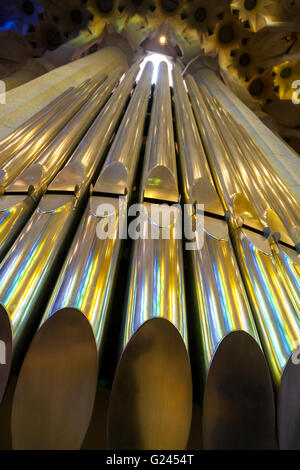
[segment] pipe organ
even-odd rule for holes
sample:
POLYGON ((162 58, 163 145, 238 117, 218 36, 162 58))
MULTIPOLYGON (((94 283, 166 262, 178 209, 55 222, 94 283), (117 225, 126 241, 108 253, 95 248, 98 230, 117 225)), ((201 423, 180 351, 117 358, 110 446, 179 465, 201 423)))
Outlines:
POLYGON ((149 60, 138 80, 139 64, 134 63, 126 73, 122 65, 112 73, 101 72, 78 86, 68 89, 0 142, 0 338, 6 345, 6 362, 0 365, 0 396, 2 400, 12 373, 17 370, 18 377, 12 405, 11 430, 13 447, 17 449, 80 449, 92 418, 100 371, 107 358, 105 351, 112 320, 119 325, 119 336, 115 338, 116 362, 113 372, 107 416, 107 442, 111 449, 185 449, 188 444, 194 400, 201 403, 203 444, 204 449, 300 449, 300 206, 266 158, 258 143, 203 85, 198 86, 191 75, 183 75, 179 63, 173 62, 171 87, 167 64, 160 62, 156 83, 152 85, 153 65, 149 60), (194 229, 194 249, 186 249, 181 216, 184 211, 194 229), (118 268, 126 250, 131 253, 124 273, 118 268), (125 297, 122 312, 116 307, 116 297, 125 297), (137 236, 127 240, 134 222, 137 236), (133 212, 134 204, 139 204, 139 212, 133 212))

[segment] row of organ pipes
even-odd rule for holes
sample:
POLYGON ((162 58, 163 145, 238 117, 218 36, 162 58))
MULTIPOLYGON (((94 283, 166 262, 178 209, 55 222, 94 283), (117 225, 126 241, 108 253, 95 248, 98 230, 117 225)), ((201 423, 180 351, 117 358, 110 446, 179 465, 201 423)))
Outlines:
POLYGON ((11 413, 12 446, 16 449, 80 449, 91 421, 110 317, 115 316, 122 323, 118 361, 111 389, 107 417, 107 442, 111 449, 186 449, 192 418, 193 399, 202 403, 203 449, 300 449, 300 208, 254 139, 191 75, 183 75, 179 64, 173 63, 171 88, 167 64, 160 62, 156 84, 152 84, 153 64, 149 60, 138 81, 139 63, 134 64, 127 72, 121 67, 108 76, 102 72, 75 88, 70 88, 1 141, 0 146, 0 323, 1 339, 6 343, 6 363, 0 366, 0 397, 2 401, 12 372, 19 371, 11 413), (124 312, 110 308, 117 293, 115 286, 124 243, 119 232, 127 228, 126 207, 134 201, 149 205, 158 203, 160 214, 169 216, 170 239, 163 239, 164 222, 158 223, 149 216, 140 219, 140 233, 156 228, 158 238, 141 237, 131 242, 131 259, 123 285, 127 293, 124 312), (185 251, 175 220, 181 204, 188 204, 193 221, 200 215, 204 223, 195 234, 203 240, 200 248, 185 251), (96 235, 99 223, 108 224, 113 235, 103 240, 96 235), (99 206, 115 209, 98 214, 99 206))

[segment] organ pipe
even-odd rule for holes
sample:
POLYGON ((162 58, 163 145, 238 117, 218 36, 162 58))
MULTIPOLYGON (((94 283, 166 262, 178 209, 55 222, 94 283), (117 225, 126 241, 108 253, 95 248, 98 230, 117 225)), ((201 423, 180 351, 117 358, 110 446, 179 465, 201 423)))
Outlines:
POLYGON ((153 67, 149 63, 143 74, 121 123, 105 163, 104 168, 94 187, 95 194, 91 196, 42 321, 22 367, 14 401, 13 418, 13 439, 15 448, 80 448, 89 424, 94 403, 98 378, 98 368, 102 358, 103 346, 120 254, 121 242, 119 235, 120 219, 124 218, 126 207, 119 211, 119 199, 98 195, 104 192, 112 178, 116 188, 122 188, 124 181, 118 165, 110 171, 106 171, 111 161, 121 165, 124 161, 128 164, 127 197, 131 192, 133 174, 137 164, 143 136, 143 129, 151 86, 153 67), (97 236, 97 225, 102 222, 111 225, 110 238, 102 239, 97 236), (68 398, 78 389, 76 423, 73 418, 73 402, 68 398), (111 213, 99 215, 96 210, 101 204, 110 207, 111 213), (43 365, 39 375, 33 368, 37 358, 43 365), (31 426, 26 430, 23 425, 26 416, 31 416, 31 426), (53 350, 59 351, 59 362, 52 354, 53 350), (38 419, 32 418, 37 407, 39 410, 38 419), (128 154, 123 151, 130 148, 131 161, 128 161, 128 154), (66 365, 69 371, 68 377, 64 374, 66 365), (134 112, 137 118, 128 120, 134 112), (69 330, 70 321, 74 330, 69 330))
POLYGON ((147 142, 146 144, 144 168, 141 185, 141 198, 152 199, 163 201, 178 202, 179 197, 176 162, 173 127, 170 91, 168 73, 168 66, 163 62, 159 65, 158 78, 154 92, 153 104, 147 142))

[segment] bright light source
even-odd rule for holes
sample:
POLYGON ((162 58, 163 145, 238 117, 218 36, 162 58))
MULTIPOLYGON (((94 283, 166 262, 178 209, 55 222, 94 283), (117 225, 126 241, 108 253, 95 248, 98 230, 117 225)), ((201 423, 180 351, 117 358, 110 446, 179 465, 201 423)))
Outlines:
POLYGON ((159 37, 159 41, 160 45, 164 46, 165 45, 167 44, 167 40, 166 36, 162 35, 159 37))
POLYGON ((157 79, 158 71, 159 64, 162 62, 166 62, 168 68, 169 82, 171 86, 173 85, 172 74, 173 63, 165 56, 161 54, 155 53, 151 54, 150 54, 144 58, 140 65, 140 70, 136 80, 137 81, 139 80, 146 64, 150 61, 154 64, 154 69, 152 79, 152 84, 156 83, 157 79))

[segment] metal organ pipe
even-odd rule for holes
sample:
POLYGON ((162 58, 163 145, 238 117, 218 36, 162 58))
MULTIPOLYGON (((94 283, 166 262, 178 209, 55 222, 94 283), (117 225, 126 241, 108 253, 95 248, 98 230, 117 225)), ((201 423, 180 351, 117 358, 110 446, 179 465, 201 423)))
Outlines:
MULTIPOLYGON (((237 134, 240 141, 248 145, 249 153, 252 157, 249 161, 256 172, 256 176, 260 182, 264 182, 264 187, 271 207, 282 221, 287 231, 293 242, 293 246, 300 252, 300 206, 292 195, 285 186, 277 173, 271 166, 261 150, 256 145, 252 138, 246 132, 243 126, 238 125, 231 116, 227 114, 231 127, 237 134)), ((287 240, 284 240, 285 233, 281 232, 282 240, 291 243, 287 240)))
MULTIPOLYGON (((192 382, 189 358, 187 349, 188 345, 182 251, 181 240, 177 240, 177 225, 169 226, 159 226, 159 239, 140 239, 134 242, 130 272, 128 295, 122 339, 122 354, 115 375, 110 398, 108 420, 108 441, 110 448, 127 449, 186 449, 189 435, 192 412, 192 382), (170 239, 163 239, 163 228, 170 228, 170 239)), ((156 223, 150 216, 141 222, 141 229, 144 233, 151 230, 156 223)), ((176 209, 167 206, 160 210, 163 216, 176 217, 176 209)))
POLYGON ((120 120, 123 109, 132 90, 132 87, 138 72, 138 65, 134 64, 126 74, 126 81, 124 78, 116 90, 91 127, 87 135, 88 139, 83 140, 65 166, 59 173, 49 187, 50 191, 63 191, 78 192, 78 188, 84 188, 88 187, 91 181, 99 171, 103 161, 105 153, 109 148, 116 127, 120 120), (99 158, 91 158, 91 154, 95 154, 95 151, 99 158))
POLYGON ((268 213, 270 209, 280 217, 286 227, 285 231, 281 231, 280 236, 283 241, 296 246, 300 240, 300 207, 284 185, 277 174, 272 168, 263 154, 243 127, 237 123, 229 113, 225 113, 216 99, 212 99, 205 88, 201 87, 201 92, 208 105, 223 136, 228 128, 226 142, 231 151, 231 158, 241 179, 248 178, 248 197, 252 199, 254 207, 257 207, 257 203, 260 199, 262 209, 257 208, 260 218, 268 223, 268 213))
POLYGON ((121 75, 123 69, 119 69, 114 72, 94 93, 91 97, 75 115, 70 121, 46 148, 33 164, 16 178, 6 189, 7 195, 0 197, 0 212, 1 216, 0 229, 0 260, 2 260, 35 208, 50 183, 72 153, 104 104, 107 100, 121 75), (22 195, 28 192, 28 196, 22 195))
POLYGON ((177 136, 182 174, 182 182, 184 190, 184 196, 186 203, 192 204, 195 202, 205 204, 205 210, 212 213, 223 215, 223 209, 213 183, 209 168, 193 114, 181 75, 181 71, 177 66, 173 68, 173 86, 177 136))
POLYGON ((210 113, 206 111, 205 105, 194 80, 191 76, 187 76, 185 79, 199 131, 202 138, 203 145, 206 153, 212 174, 218 193, 224 208, 228 206, 235 194, 239 193, 240 189, 240 181, 232 164, 228 150, 224 142, 224 138, 220 134, 210 113))
MULTIPOLYGON (((300 316, 286 283, 275 263, 269 243, 262 235, 248 230, 231 216, 230 224, 232 239, 241 272, 260 336, 278 394, 277 417, 279 444, 282 449, 295 449, 300 447, 299 423, 300 411, 299 403, 300 377, 297 364, 293 359, 300 354, 299 340, 300 336, 300 316)), ((239 216, 239 204, 237 200, 235 214, 239 216)), ((253 217, 254 210, 248 210, 247 212, 253 217)), ((243 220, 247 220, 246 214, 242 212, 243 220)))
POLYGON ((79 143, 101 109, 108 99, 124 71, 122 68, 119 68, 95 90, 92 95, 60 132, 57 136, 35 161, 13 181, 8 188, 8 192, 23 191, 29 190, 31 194, 34 193, 36 198, 40 193, 44 193, 51 181, 64 165, 69 157, 76 148, 79 143))
MULTIPOLYGON (((52 125, 56 118, 63 115, 63 111, 69 107, 74 101, 78 101, 78 98, 88 93, 92 93, 96 86, 101 84, 106 78, 105 74, 101 73, 96 75, 92 80, 90 79, 86 80, 76 88, 70 88, 59 97, 55 101, 51 106, 47 107, 46 112, 41 115, 38 112, 38 119, 36 120, 31 119, 31 124, 25 131, 21 133, 17 139, 12 138, 7 143, 0 147, 0 168, 14 156, 23 155, 22 152, 31 146, 33 147, 37 140, 47 133, 48 127, 52 125)), ((46 141, 44 145, 48 144, 46 141)))
POLYGON ((71 86, 63 93, 37 113, 30 118, 0 141, 0 164, 2 164, 13 154, 28 142, 35 134, 41 128, 61 109, 74 99, 75 89, 71 86))

